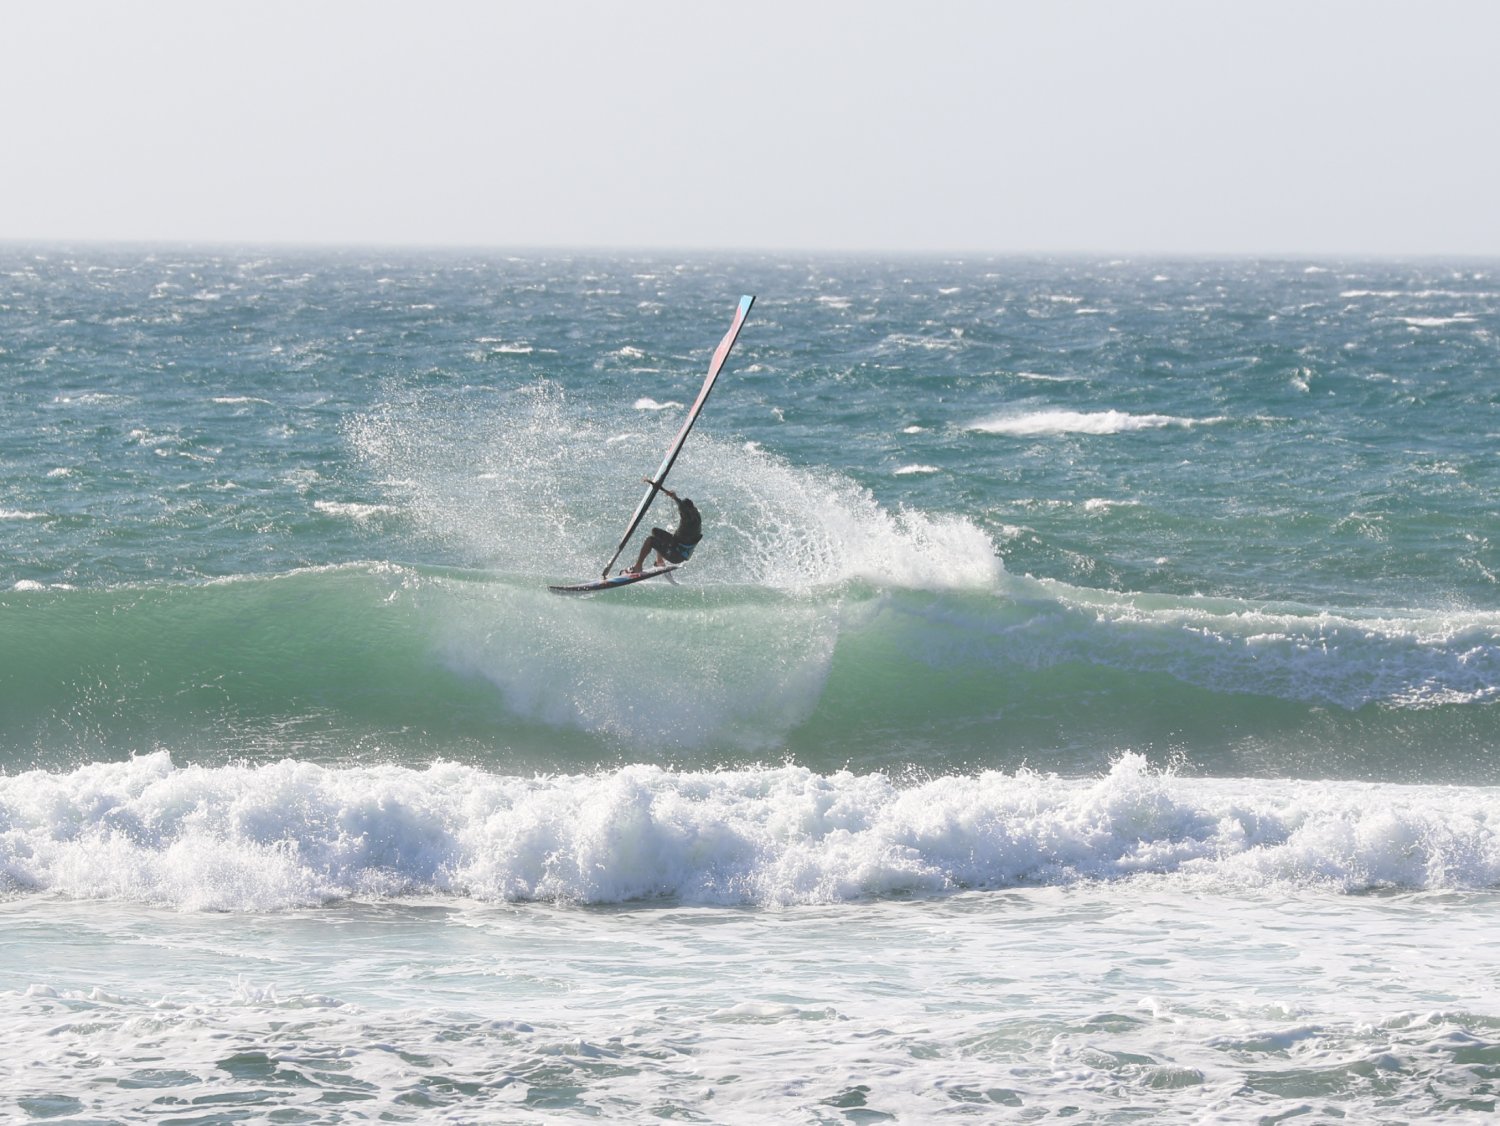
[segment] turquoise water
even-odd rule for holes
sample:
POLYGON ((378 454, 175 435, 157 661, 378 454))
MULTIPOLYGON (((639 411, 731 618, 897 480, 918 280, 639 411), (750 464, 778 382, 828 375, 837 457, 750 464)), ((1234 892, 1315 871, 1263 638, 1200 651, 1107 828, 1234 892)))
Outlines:
POLYGON ((6 1037, 32 1054, 0 1088, 13 1113, 58 1120, 329 1121, 672 1116, 841 1122, 928 1117, 1240 1120, 1283 1114, 1461 1118, 1493 1107, 1497 969, 1484 944, 1500 876, 1500 513, 1500 265, 1487 263, 681 258, 6 246, 0 253, 0 898, 6 1037), (727 369, 672 478, 704 510, 707 538, 676 587, 654 582, 586 600, 553 597, 545 586, 598 573, 744 292, 759 296, 727 369))

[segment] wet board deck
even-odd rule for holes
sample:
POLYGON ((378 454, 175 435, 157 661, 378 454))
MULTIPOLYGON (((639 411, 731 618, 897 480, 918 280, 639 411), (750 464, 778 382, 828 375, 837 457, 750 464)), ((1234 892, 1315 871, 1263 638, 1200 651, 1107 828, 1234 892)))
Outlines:
POLYGON ((626 586, 648 579, 666 574, 677 569, 679 564, 670 564, 665 566, 645 569, 637 573, 620 573, 616 575, 582 583, 566 585, 550 585, 549 589, 558 594, 591 593, 626 586))

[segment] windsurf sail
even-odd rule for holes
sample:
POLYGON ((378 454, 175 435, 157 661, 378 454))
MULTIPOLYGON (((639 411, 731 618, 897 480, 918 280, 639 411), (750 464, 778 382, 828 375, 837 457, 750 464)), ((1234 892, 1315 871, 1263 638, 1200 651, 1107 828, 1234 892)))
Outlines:
POLYGON ((747 317, 755 298, 750 294, 741 298, 731 326, 714 352, 706 378, 677 435, 669 446, 659 467, 649 480, 649 487, 636 509, 614 553, 604 567, 603 576, 607 578, 610 570, 641 522, 663 484, 708 398, 747 317))

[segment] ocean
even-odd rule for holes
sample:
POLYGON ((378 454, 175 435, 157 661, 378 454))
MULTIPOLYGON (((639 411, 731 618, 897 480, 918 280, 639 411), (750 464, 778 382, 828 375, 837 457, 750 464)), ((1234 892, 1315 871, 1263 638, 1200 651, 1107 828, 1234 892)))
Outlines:
POLYGON ((0 940, 0 1120, 83 1123, 699 1121, 1468 1122, 1492 1116, 1500 1091, 1500 262, 672 255, 9 245, 0 246, 0 940), (546 589, 599 574, 745 292, 756 306, 669 483, 702 509, 707 537, 678 578, 572 599, 546 589))

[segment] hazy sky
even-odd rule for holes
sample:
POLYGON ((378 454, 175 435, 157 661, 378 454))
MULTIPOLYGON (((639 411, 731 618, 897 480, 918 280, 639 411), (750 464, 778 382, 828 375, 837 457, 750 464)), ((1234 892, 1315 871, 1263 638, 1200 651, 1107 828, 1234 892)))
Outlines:
POLYGON ((1481 0, 1273 0, 961 2, 526 2, 82 2, 0 0, 0 238, 897 251, 1338 254, 1500 254, 1500 4, 1481 0))

